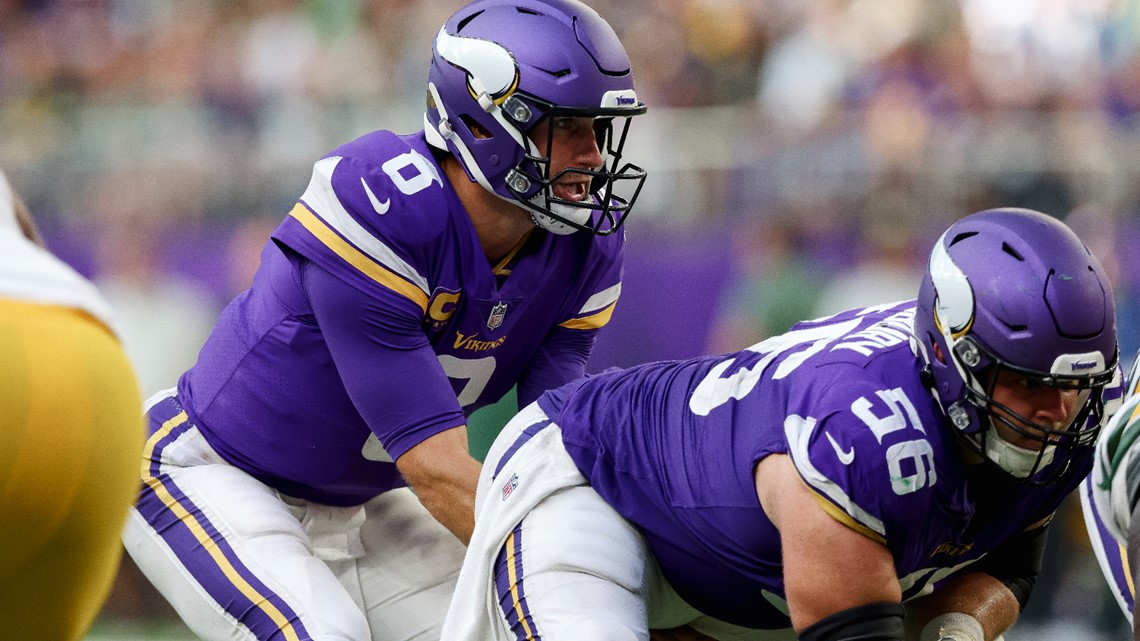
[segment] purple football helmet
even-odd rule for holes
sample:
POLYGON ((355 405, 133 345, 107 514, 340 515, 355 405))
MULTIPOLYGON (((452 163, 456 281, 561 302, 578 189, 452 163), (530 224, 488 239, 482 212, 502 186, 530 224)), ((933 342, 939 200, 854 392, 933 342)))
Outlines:
POLYGON ((496 195, 528 210, 538 225, 559 234, 583 229, 603 236, 616 231, 625 220, 647 175, 640 167, 621 161, 630 118, 647 110, 636 96, 629 60, 613 29, 592 9, 574 0, 475 0, 451 16, 436 36, 428 79, 428 107, 425 113, 425 131, 430 144, 449 151, 463 166, 470 179, 496 195), (526 135, 544 118, 582 117, 593 118, 599 149, 605 159, 600 168, 569 168, 550 176, 550 155, 554 128, 550 126, 544 151, 526 135), (551 186, 566 174, 586 175, 590 180, 589 196, 582 202, 555 197, 551 186))
POLYGON ((953 224, 935 244, 918 296, 914 332, 926 365, 925 375, 941 408, 970 449, 1016 478, 1036 485, 1060 478, 1077 449, 1092 446, 1104 417, 1104 389, 1118 377, 1118 352, 1114 305, 1109 282, 1100 263, 1066 225, 1044 214, 1026 209, 1002 208, 975 213, 953 224), (1045 386, 1076 392, 1076 408, 1065 425, 1042 426, 993 400, 994 387, 1002 369, 1013 373, 1028 386, 1045 386), (1041 450, 1017 447, 998 436, 993 426, 999 422, 1042 444, 1041 450))

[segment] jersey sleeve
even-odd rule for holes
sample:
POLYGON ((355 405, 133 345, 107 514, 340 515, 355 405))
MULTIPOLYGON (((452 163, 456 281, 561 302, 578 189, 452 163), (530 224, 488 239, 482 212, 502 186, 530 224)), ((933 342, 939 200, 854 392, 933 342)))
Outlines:
POLYGON ((621 293, 622 284, 624 235, 620 233, 602 237, 581 233, 569 239, 576 243, 575 254, 584 257, 579 276, 573 284, 572 295, 564 309, 562 320, 548 332, 518 381, 518 401, 520 409, 537 399, 544 391, 556 388, 585 374, 585 367, 596 340, 597 332, 610 321, 621 293))
POLYGON ((313 306, 313 311, 345 387, 355 407, 393 460, 432 435, 465 424, 465 418, 450 382, 417 320, 396 310, 398 295, 392 292, 381 293, 379 299, 368 296, 315 264, 310 263, 303 268, 303 283, 313 306))
POLYGON ((901 389, 876 389, 868 383, 830 381, 804 392, 804 398, 797 405, 815 410, 789 415, 784 424, 792 460, 801 477, 825 511, 842 523, 873 540, 889 546, 892 530, 919 519, 931 501, 929 493, 937 478, 933 445, 911 401, 901 389))
POLYGON ((286 219, 274 234, 274 239, 308 258, 333 275, 376 297, 384 297, 388 293, 397 294, 402 308, 420 318, 425 314, 431 289, 426 249, 435 246, 436 237, 442 233, 439 221, 447 217, 432 214, 447 206, 441 177, 435 163, 414 150, 382 138, 375 145, 376 149, 368 161, 352 156, 333 155, 315 163, 309 185, 286 219))
POLYGON ((605 326, 610 320, 621 292, 620 267, 615 274, 609 274, 610 278, 602 279, 603 283, 613 283, 593 293, 587 298, 574 307, 568 317, 560 323, 559 327, 571 330, 586 331, 596 330, 605 326))
POLYGON ((596 339, 596 332, 586 332, 556 327, 547 336, 518 381, 518 405, 521 410, 539 397, 544 391, 560 387, 566 383, 583 376, 588 359, 596 339))
POLYGON ((571 299, 558 326, 563 329, 592 332, 604 327, 611 319, 621 293, 623 269, 624 233, 616 233, 609 236, 597 236, 581 233, 570 237, 577 245, 575 253, 585 257, 585 263, 581 269, 581 274, 574 286, 575 295, 571 299))
POLYGON ((1110 529, 1094 497, 1097 490, 1092 474, 1082 481, 1078 491, 1085 524, 1094 555, 1117 603, 1132 626, 1135 601, 1135 589, 1132 570, 1128 562, 1126 542, 1118 538, 1110 529))

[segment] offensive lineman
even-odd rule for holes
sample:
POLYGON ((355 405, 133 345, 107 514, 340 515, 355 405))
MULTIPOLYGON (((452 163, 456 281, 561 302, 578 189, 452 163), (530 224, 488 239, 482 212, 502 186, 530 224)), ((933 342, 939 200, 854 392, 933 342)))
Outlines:
POLYGON ((141 492, 123 539, 134 560, 196 633, 206 639, 436 640, 473 522, 473 499, 480 465, 467 453, 465 417, 518 385, 520 404, 583 374, 597 331, 608 322, 620 291, 623 223, 646 175, 620 158, 630 118, 646 111, 635 93, 628 57, 614 32, 596 12, 575 0, 478 0, 451 16, 433 42, 424 130, 407 136, 379 130, 343 145, 316 163, 310 184, 265 248, 252 287, 227 306, 198 359, 170 393, 152 399, 141 492))
POLYGON ((0 336, 0 456, 0 615, 4 622, 4 638, 44 641, 75 641, 82 639, 109 593, 121 556, 120 533, 137 484, 137 464, 144 433, 137 382, 132 367, 112 327, 110 310, 93 285, 43 247, 28 213, 0 171, 0 336))
POLYGON ((1014 622, 1034 586, 1051 514, 1090 469, 1094 438, 1120 394, 1114 307, 1104 270, 1078 238, 1059 221, 1030 210, 998 209, 969 216, 951 226, 934 247, 917 300, 856 310, 808 322, 738 353, 609 371, 545 394, 506 425, 486 459, 477 495, 476 527, 443 633, 449 641, 575 640, 646 641, 648 627, 686 625, 717 639, 836 641, 992 641, 1014 622))

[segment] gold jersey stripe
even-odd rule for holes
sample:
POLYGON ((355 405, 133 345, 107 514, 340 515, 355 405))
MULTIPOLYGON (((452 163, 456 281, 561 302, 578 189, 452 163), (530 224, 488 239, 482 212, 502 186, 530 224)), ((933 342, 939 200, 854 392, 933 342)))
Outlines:
POLYGON ((1118 542, 1118 552, 1121 563, 1122 570, 1129 592, 1133 597, 1134 602, 1136 595, 1136 590, 1134 585, 1132 572, 1128 558, 1127 549, 1118 542))
POLYGON ((311 212, 300 202, 288 214, 297 220, 312 234, 332 251, 366 276, 389 289, 409 299, 420 307, 423 313, 427 312, 428 297, 422 290, 374 261, 365 254, 346 241, 330 228, 326 223, 311 212))
POLYGON ((598 312, 588 316, 568 320, 560 324, 560 327, 571 329, 583 330, 596 329, 605 326, 609 321, 616 306, 616 301, 598 312))
POLYGON ((815 491, 811 486, 807 486, 813 496, 825 511, 833 518, 842 524, 862 535, 885 546, 886 542, 884 537, 873 530, 861 524, 826 498, 815 491))

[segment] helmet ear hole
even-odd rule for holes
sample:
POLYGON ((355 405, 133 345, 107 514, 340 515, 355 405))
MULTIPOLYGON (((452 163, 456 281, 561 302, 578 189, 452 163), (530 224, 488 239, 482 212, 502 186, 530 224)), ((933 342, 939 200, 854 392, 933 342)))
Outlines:
POLYGON ((492 138, 492 133, 470 116, 465 114, 461 116, 461 120, 476 139, 488 139, 492 138))

